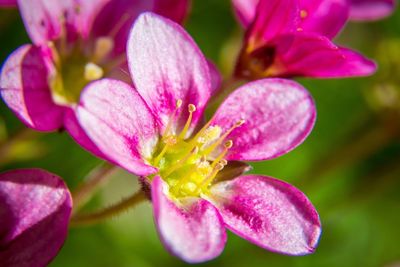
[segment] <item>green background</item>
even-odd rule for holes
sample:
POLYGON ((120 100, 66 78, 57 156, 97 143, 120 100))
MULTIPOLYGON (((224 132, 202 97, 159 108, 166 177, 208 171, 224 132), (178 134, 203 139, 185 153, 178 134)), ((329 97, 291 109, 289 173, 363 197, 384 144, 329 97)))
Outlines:
MULTIPOLYGON (((275 254, 261 249, 230 233, 225 250, 220 257, 200 266, 302 266, 306 267, 343 266, 400 266, 400 134, 400 101, 388 107, 376 96, 379 86, 392 86, 393 91, 399 94, 400 66, 400 37, 400 11, 383 21, 366 23, 349 23, 336 42, 349 46, 378 61, 380 68, 376 75, 366 78, 320 80, 298 79, 314 96, 318 111, 316 126, 307 140, 295 150, 277 159, 251 164, 254 168, 252 172, 272 176, 294 184, 307 194, 319 212, 322 221, 323 231, 318 248, 313 255, 294 257, 275 254), (384 45, 389 42, 394 43, 392 51, 384 45)), ((95 226, 71 228, 65 245, 50 266, 105 266, 186 266, 187 264, 167 253, 156 234, 150 203, 145 203, 121 216, 95 226)), ((0 154, 0 170, 34 167, 44 168, 64 178, 72 190, 78 185, 89 172, 101 162, 83 150, 65 133, 31 133, 26 139, 15 144, 4 154, 0 154)), ((235 47, 240 45, 242 31, 234 18, 229 1, 199 0, 193 2, 192 11, 185 25, 206 56, 215 61, 227 77, 235 59, 235 47)), ((29 42, 17 10, 0 10, 0 58, 3 63, 7 55, 20 45, 29 42)), ((91 201, 89 208, 104 206, 119 200, 138 189, 136 178, 120 169, 91 201)), ((4 147, 12 137, 25 128, 2 101, 0 107, 0 145, 4 147)))

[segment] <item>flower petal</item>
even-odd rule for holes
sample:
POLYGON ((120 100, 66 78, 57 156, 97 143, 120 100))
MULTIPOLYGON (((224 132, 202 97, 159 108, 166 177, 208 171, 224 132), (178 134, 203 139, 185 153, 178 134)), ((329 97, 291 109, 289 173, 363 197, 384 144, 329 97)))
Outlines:
POLYGON ((310 0, 300 0, 300 10, 301 21, 300 28, 304 31, 309 32, 313 32, 321 34, 329 38, 333 38, 344 26, 348 19, 349 15, 349 9, 348 0, 326 0, 322 1, 310 0))
POLYGON ((2 266, 17 266, 26 267, 30 266, 37 267, 47 265, 56 255, 63 244, 67 234, 68 225, 72 206, 72 201, 71 196, 64 182, 58 177, 45 171, 37 169, 12 170, 10 171, 0 174, 0 212, 2 222, 0 228, 0 262, 2 266))
POLYGON ((125 53, 127 40, 130 28, 135 19, 143 12, 152 10, 154 4, 154 0, 111 0, 104 4, 98 13, 91 29, 91 34, 95 37, 113 37, 114 41, 114 55, 125 53))
POLYGON ((338 78, 358 76, 365 76, 373 74, 376 70, 376 66, 374 62, 364 57, 359 53, 343 48, 338 47, 327 38, 319 35, 304 32, 302 33, 284 35, 276 40, 275 45, 277 48, 276 53, 278 69, 281 69, 281 74, 285 76, 306 76, 320 78, 338 78))
POLYGON ((314 124, 316 113, 314 103, 309 93, 300 85, 294 81, 279 79, 264 79, 246 84, 235 91, 222 103, 212 119, 211 125, 219 125, 225 132, 240 120, 245 120, 244 124, 233 130, 226 139, 233 139, 233 147, 228 151, 227 160, 264 160, 277 157, 293 149, 303 142, 310 132, 314 124))
POLYGON ((259 46, 260 42, 262 44, 269 41, 279 35, 279 34, 292 32, 297 30, 300 17, 299 16, 300 12, 299 11, 298 1, 294 0, 260 0, 256 10, 256 16, 247 34, 247 40, 251 46, 259 46))
POLYGON ((17 5, 17 0, 0 0, 0 7, 16 7, 17 5))
POLYGON ((233 5, 235 13, 239 19, 239 20, 245 28, 250 25, 254 18, 256 14, 256 11, 259 0, 232 0, 233 5))
POLYGON ((190 7, 190 1, 188 0, 155 0, 154 6, 154 12, 177 22, 178 23, 182 23, 184 20, 189 11, 190 7))
POLYGON ((210 73, 211 83, 211 95, 213 96, 218 93, 218 92, 221 88, 222 82, 222 77, 217 67, 211 60, 207 60, 208 65, 210 73))
POLYGON ((99 149, 95 144, 88 136, 84 130, 79 123, 79 122, 76 116, 75 110, 71 109, 68 109, 65 114, 64 119, 64 126, 67 131, 74 140, 82 147, 96 156, 100 158, 107 158, 99 149))
POLYGON ((158 232, 163 243, 170 252, 182 259, 190 263, 196 263, 206 261, 217 257, 223 250, 226 240, 226 234, 223 222, 216 208, 207 201, 202 199, 193 199, 191 203, 180 207, 166 196, 166 185, 158 175, 154 179, 151 186, 151 193, 154 210, 154 217, 158 232))
POLYGON ((47 0, 39 0, 35 1, 29 0, 19 0, 18 3, 19 9, 25 25, 25 27, 33 43, 39 45, 44 45, 49 41, 53 41, 59 38, 62 34, 66 34, 67 40, 75 40, 80 30, 79 5, 77 0, 65 0, 61 1, 47 0))
POLYGON ((357 21, 376 20, 383 18, 390 15, 395 9, 396 4, 394 0, 350 0, 351 4, 350 14, 350 18, 357 21))
POLYGON ((144 159, 150 158, 157 141, 157 132, 155 128, 155 123, 152 115, 139 95, 130 85, 120 81, 108 79, 103 79, 90 83, 83 91, 76 113, 79 123, 89 137, 106 157, 109 160, 115 163, 137 175, 148 175, 156 171, 156 169, 148 165, 144 159))
POLYGON ((188 104, 194 104, 197 109, 194 113, 191 126, 188 132, 188 136, 202 116, 203 112, 211 93, 210 76, 207 62, 199 49, 190 36, 177 24, 169 20, 152 13, 145 13, 136 20, 129 37, 127 52, 129 66, 133 81, 137 89, 153 113, 158 119, 159 124, 163 129, 172 118, 172 114, 176 108, 176 103, 179 99, 182 100, 182 105, 172 122, 173 130, 180 126, 182 127, 186 121, 188 116, 188 112, 187 108, 188 104))
POLYGON ((249 241, 263 248, 276 252, 293 255, 302 255, 312 253, 317 245, 321 230, 319 217, 315 209, 305 195, 300 191, 289 184, 270 177, 257 175, 238 176, 235 180, 218 183, 211 188, 211 194, 210 198, 219 210, 228 229, 249 241))
POLYGON ((62 124, 64 108, 56 105, 53 101, 48 83, 48 77, 51 72, 55 71, 51 63, 51 56, 41 48, 25 44, 11 54, 5 63, 2 69, 0 79, 0 93, 4 101, 9 107, 27 126, 40 131, 51 131, 60 128, 62 124))

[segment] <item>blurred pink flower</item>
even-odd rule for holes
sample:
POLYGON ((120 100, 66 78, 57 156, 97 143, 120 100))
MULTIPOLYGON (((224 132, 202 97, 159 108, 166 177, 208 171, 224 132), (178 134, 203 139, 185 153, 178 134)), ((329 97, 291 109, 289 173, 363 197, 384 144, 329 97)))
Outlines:
POLYGON ((352 20, 361 21, 377 20, 389 16, 395 9, 395 4, 396 6, 395 0, 350 0, 350 17, 352 20))
POLYGON ((126 42, 128 33, 132 23, 142 11, 154 10, 179 22, 183 21, 189 5, 189 0, 69 0, 62 1, 48 0, 21 0, 17 3, 27 31, 33 43, 24 45, 19 48, 10 55, 2 68, 0 80, 0 93, 5 102, 28 127, 41 131, 52 131, 65 128, 78 143, 97 154, 99 153, 82 130, 76 120, 75 111, 76 104, 84 87, 91 81, 104 77, 113 77, 121 79, 130 79, 126 74, 126 42))
POLYGON ((229 96, 218 109, 211 120, 204 125, 204 110, 213 91, 207 62, 192 38, 177 24, 152 13, 147 13, 140 16, 133 27, 128 40, 127 50, 128 62, 134 87, 121 81, 106 79, 96 81, 87 86, 83 92, 77 110, 78 120, 88 135, 107 158, 140 177, 152 200, 155 221, 161 240, 170 252, 188 262, 200 262, 212 259, 222 253, 226 240, 226 228, 260 247, 276 252, 293 255, 301 255, 314 252, 321 230, 317 212, 304 194, 289 184, 270 177, 258 175, 241 175, 249 167, 240 160, 257 161, 275 158, 293 149, 301 143, 311 131, 315 120, 315 105, 309 93, 296 82, 279 79, 265 79, 245 84, 229 96))
POLYGON ((344 0, 253 0, 249 1, 239 0, 233 0, 235 10, 242 23, 247 26, 245 40, 236 67, 235 76, 253 79, 265 77, 281 77, 304 76, 319 78, 333 78, 371 75, 376 69, 374 62, 351 50, 336 46, 331 40, 343 27, 348 19, 349 14, 348 3, 344 0))
POLYGON ((57 254, 64 242, 67 234, 68 225, 71 213, 72 201, 71 196, 64 182, 58 177, 45 171, 37 169, 25 169, 21 170, 13 170, 0 174, 0 215, 1 219, 0 230, 0 266, 37 267, 46 266, 57 254))

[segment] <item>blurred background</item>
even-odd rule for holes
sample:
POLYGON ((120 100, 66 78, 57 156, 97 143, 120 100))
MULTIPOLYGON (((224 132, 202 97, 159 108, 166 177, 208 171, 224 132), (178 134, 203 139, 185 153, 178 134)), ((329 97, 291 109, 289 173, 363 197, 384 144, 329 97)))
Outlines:
MULTIPOLYGON (((313 255, 294 257, 275 254, 261 249, 230 233, 226 247, 221 257, 200 266, 304 266, 309 267, 364 266, 368 267, 383 266, 400 267, 400 32, 400 14, 397 10, 392 16, 381 21, 365 23, 349 23, 337 39, 338 43, 358 50, 379 63, 377 75, 365 78, 322 80, 298 79, 314 96, 318 110, 318 118, 313 132, 303 144, 292 152, 277 159, 252 164, 252 172, 272 176, 291 183, 306 193, 318 210, 322 221, 323 231, 319 246, 313 255)), ((93 226, 71 228, 66 242, 60 253, 50 265, 54 267, 69 266, 79 267, 84 266, 132 266, 136 267, 159 266, 187 266, 183 262, 167 253, 159 240, 153 222, 150 203, 144 203, 119 217, 93 226)), ((28 130, 12 113, 4 103, 0 101, 0 171, 16 168, 44 168, 64 178, 72 190, 101 162, 82 149, 65 133, 40 133, 28 130)), ((226 78, 230 75, 243 32, 234 18, 230 1, 194 0, 192 11, 185 25, 204 53, 216 63, 226 78)), ((111 204, 138 190, 137 177, 118 169, 89 203, 87 209, 95 208, 111 204)), ((7 55, 22 44, 29 42, 17 10, 0 10, 0 59, 3 63, 7 55)))

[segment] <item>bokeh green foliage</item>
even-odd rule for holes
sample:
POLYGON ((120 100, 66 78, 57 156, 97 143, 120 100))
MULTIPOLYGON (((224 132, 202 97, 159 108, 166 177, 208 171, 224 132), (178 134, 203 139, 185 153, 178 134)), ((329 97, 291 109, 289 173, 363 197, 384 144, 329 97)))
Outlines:
MULTIPOLYGON (((400 265, 400 252, 398 241, 400 234, 400 145, 399 137, 400 113, 396 108, 381 105, 374 92, 382 86, 390 85, 400 93, 399 73, 400 57, 396 58, 384 45, 389 42, 396 48, 392 49, 400 54, 400 12, 396 12, 392 17, 382 21, 370 23, 350 23, 338 38, 338 43, 355 48, 384 64, 375 76, 367 78, 323 80, 298 79, 315 97, 318 110, 318 119, 314 130, 306 142, 294 151, 277 159, 252 164, 254 173, 270 175, 294 184, 307 194, 320 213, 323 229, 319 247, 313 255, 301 257, 292 257, 270 253, 230 234, 226 248, 221 257, 200 266, 297 266, 312 267, 361 266, 370 267, 400 265), (391 58, 389 66, 385 58, 391 58)), ((162 246, 157 236, 153 222, 150 203, 146 203, 115 219, 95 226, 80 228, 71 228, 65 245, 50 267, 79 266, 132 266, 136 267, 159 266, 187 266, 184 262, 169 255, 162 246)), ((22 143, 9 145, 13 137, 23 132, 25 128, 5 105, 0 103, 0 148, 9 147, 0 151, 0 170, 34 167, 46 169, 63 177, 73 190, 93 168, 102 162, 83 150, 65 133, 38 133, 28 132, 22 143)), ((186 27, 207 57, 211 58, 224 72, 224 77, 228 76, 242 32, 234 19, 229 1, 195 0, 186 27)), ((29 42, 18 14, 17 10, 0 10, 0 34, 1 40, 0 58, 3 63, 8 54, 21 44, 29 42)), ((89 208, 108 205, 137 190, 138 185, 135 177, 121 170, 116 173, 89 204, 89 208)))

